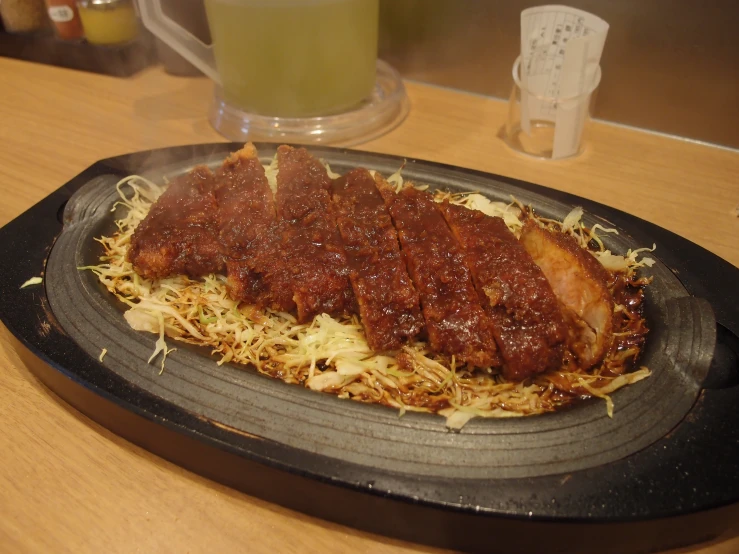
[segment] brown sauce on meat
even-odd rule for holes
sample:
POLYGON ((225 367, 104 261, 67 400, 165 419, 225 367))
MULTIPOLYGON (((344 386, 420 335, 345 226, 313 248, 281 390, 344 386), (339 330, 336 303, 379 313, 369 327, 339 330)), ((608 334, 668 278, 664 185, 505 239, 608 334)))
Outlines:
POLYGON ((504 361, 502 372, 507 379, 521 380, 534 374, 560 366, 567 329, 556 298, 544 274, 501 219, 459 206, 451 205, 446 201, 440 208, 452 231, 462 247, 475 284, 491 317, 496 340, 504 361))
POLYGON ((132 237, 128 257, 137 273, 145 278, 156 279, 181 274, 197 277, 221 271, 224 263, 219 244, 216 221, 217 205, 212 191, 214 177, 208 168, 201 166, 174 180, 151 208, 148 215, 138 226, 132 237))
POLYGON ((330 198, 331 180, 322 164, 302 148, 296 149, 280 145, 277 156, 278 169, 277 212, 281 227, 281 265, 290 275, 294 300, 297 307, 299 321, 305 322, 322 313, 333 315, 349 314, 356 312, 356 304, 349 279, 349 269, 330 198))
POLYGON ((228 287, 233 298, 250 303, 264 303, 269 290, 258 267, 259 258, 268 255, 270 249, 274 248, 276 217, 273 196, 255 149, 250 143, 242 150, 229 156, 216 174, 215 196, 218 206, 217 218, 221 248, 227 263, 228 287))
POLYGON ((229 157, 217 173, 215 194, 218 205, 219 238, 226 262, 229 292, 233 298, 262 307, 267 307, 280 311, 289 311, 295 308, 291 283, 281 252, 281 230, 276 213, 274 198, 263 167, 252 144, 247 144, 245 148, 229 157))
POLYGON ((408 186, 397 194, 387 187, 381 185, 380 189, 399 235, 402 251, 411 277, 421 299, 421 305, 432 350, 479 367, 486 367, 499 362, 490 320, 483 310, 461 250, 430 194, 408 186))
POLYGON ((400 253, 397 234, 389 213, 370 173, 364 169, 355 169, 333 182, 333 202, 337 212, 337 221, 343 242, 350 270, 350 278, 358 305, 368 343, 374 351, 398 350, 404 340, 417 334, 423 326, 423 319, 420 312, 418 294, 413 286, 400 253))

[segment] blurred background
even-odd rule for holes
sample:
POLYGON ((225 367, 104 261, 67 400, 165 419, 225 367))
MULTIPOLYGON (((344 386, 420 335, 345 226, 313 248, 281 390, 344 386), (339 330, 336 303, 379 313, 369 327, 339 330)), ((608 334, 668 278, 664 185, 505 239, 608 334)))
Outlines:
MULTIPOLYGON (((707 2, 688 0, 571 0, 565 4, 599 15, 611 25, 601 63, 603 76, 595 105, 595 118, 738 148, 739 143, 739 3, 734 0, 714 0, 707 2)), ((383 0, 381 4, 380 56, 394 65, 407 78, 506 99, 512 87, 511 67, 520 50, 520 12, 524 9, 545 3, 525 0, 488 1, 468 0, 383 0)))
MULTIPOLYGON (((707 3, 690 0, 571 0, 568 5, 594 13, 611 24, 602 61, 603 76, 595 106, 595 118, 739 149, 739 3, 734 0, 713 0, 707 3)), ((480 0, 381 0, 379 56, 394 65, 405 78, 507 100, 512 84, 511 67, 520 49, 520 11, 543 3, 524 0, 488 1, 480 0)), ((0 31, 0 54, 126 77, 154 63, 163 63, 170 73, 195 76, 197 71, 142 31, 117 44, 97 45, 78 37, 70 39, 60 36, 59 21, 50 21, 44 9, 66 4, 83 10, 75 0, 1 0, 0 11, 6 31, 0 31), (18 15, 26 9, 26 22, 18 30, 18 15)), ((201 0, 166 0, 167 13, 208 41, 201 0)), ((91 8, 101 10, 100 4, 108 5, 103 16, 109 15, 133 0, 96 0, 91 8)), ((103 21, 91 36, 115 32, 103 21)), ((63 19, 69 14, 58 7, 56 20, 63 19)), ((118 10, 118 17, 125 17, 126 9, 118 10)))

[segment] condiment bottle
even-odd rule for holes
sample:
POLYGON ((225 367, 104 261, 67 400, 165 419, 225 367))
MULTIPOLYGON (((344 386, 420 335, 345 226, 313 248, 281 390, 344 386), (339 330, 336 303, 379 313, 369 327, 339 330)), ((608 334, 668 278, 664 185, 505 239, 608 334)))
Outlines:
POLYGON ((78 40, 84 37, 84 32, 78 10, 77 11, 76 0, 45 0, 48 11, 49 17, 54 25, 58 38, 65 40, 78 40))
POLYGON ((132 0, 76 0, 86 39, 90 44, 107 45, 120 44, 134 40, 139 35, 139 24, 132 0))
POLYGON ((47 28, 49 25, 49 21, 44 0, 0 0, 0 14, 6 31, 12 33, 21 33, 34 31, 47 28))

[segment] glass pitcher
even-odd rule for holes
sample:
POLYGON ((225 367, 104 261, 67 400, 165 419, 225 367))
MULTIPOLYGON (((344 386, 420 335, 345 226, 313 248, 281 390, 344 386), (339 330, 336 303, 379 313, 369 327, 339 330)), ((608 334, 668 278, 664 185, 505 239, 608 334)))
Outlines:
POLYGON ((225 101, 232 106, 249 113, 285 118, 304 118, 341 113, 356 107, 372 94, 376 78, 378 15, 378 0, 204 0, 213 46, 204 44, 166 15, 162 8, 162 0, 138 0, 142 19, 148 29, 220 85, 225 101))

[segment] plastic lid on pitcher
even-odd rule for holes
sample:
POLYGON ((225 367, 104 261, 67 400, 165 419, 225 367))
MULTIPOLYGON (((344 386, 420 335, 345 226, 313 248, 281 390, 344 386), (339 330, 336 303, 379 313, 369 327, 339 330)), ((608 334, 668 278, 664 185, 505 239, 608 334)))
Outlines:
POLYGON ((410 105, 403 82, 398 72, 385 62, 378 60, 375 86, 371 95, 356 108, 342 113, 319 117, 293 118, 265 116, 247 112, 228 103, 225 99, 221 88, 217 85, 209 113, 209 122, 220 134, 232 141, 259 141, 313 144, 317 143, 349 146, 371 140, 388 132, 400 124, 408 114, 410 105))

